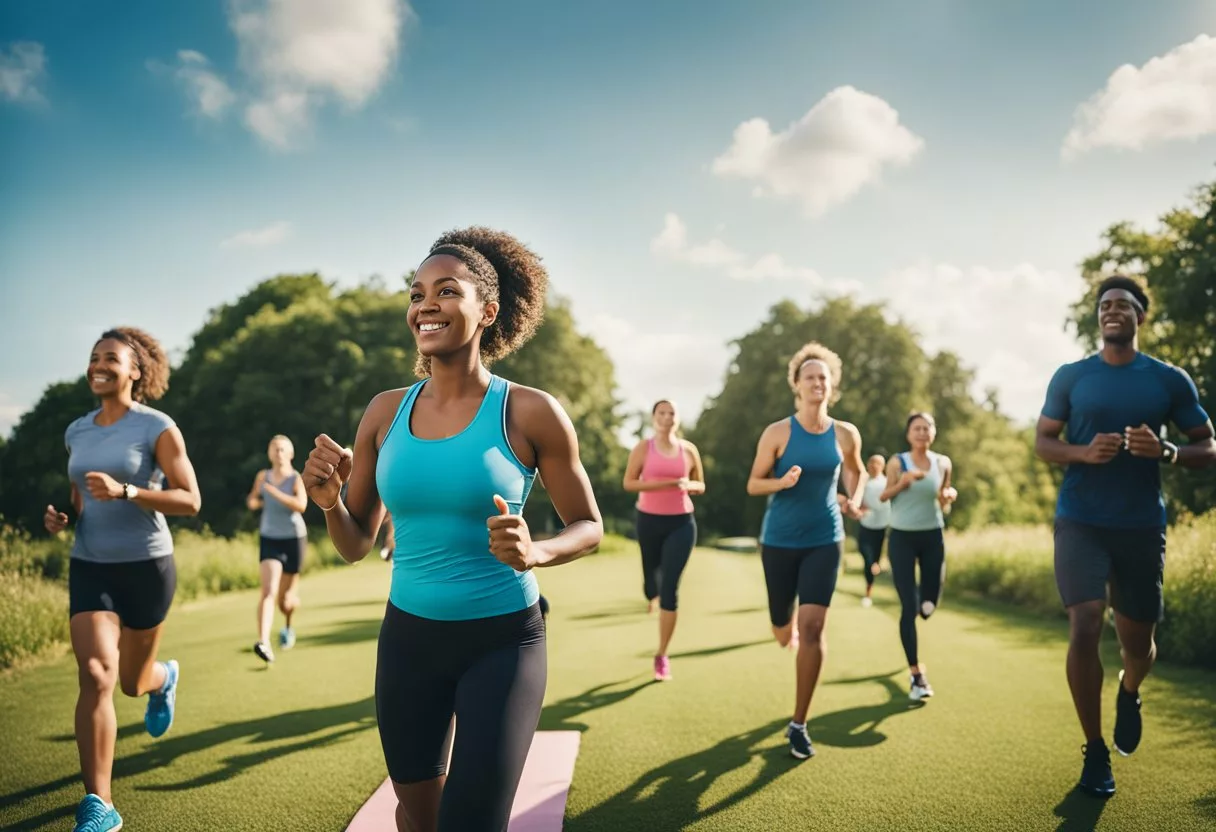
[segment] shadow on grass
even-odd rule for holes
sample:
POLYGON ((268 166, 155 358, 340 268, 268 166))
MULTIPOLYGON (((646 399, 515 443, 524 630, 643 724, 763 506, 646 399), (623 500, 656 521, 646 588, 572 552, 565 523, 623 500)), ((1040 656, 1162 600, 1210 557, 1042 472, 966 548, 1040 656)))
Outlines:
POLYGON ((601 621, 607 619, 624 618, 634 620, 648 616, 644 603, 640 602, 636 604, 622 604, 612 608, 583 613, 576 615, 567 616, 567 620, 578 621, 601 621))
POLYGON ((307 609, 340 609, 373 606, 383 610, 386 604, 385 599, 368 599, 364 600, 355 600, 343 602, 334 602, 319 604, 308 604, 307 609))
POLYGON ((724 615, 737 615, 767 612, 767 608, 759 606, 742 608, 730 610, 725 610, 718 613, 724 615))
POLYGON ((565 828, 574 832, 601 830, 681 829, 711 817, 747 799, 799 764, 791 757, 784 742, 777 746, 772 745, 788 722, 784 717, 722 740, 713 746, 663 764, 644 774, 622 791, 567 822, 565 828), (702 799, 720 778, 753 764, 756 759, 761 761, 759 769, 747 782, 716 802, 702 808, 702 799))
POLYGON ((625 679, 615 682, 611 682, 596 686, 586 691, 551 704, 543 708, 537 730, 576 730, 582 732, 588 730, 588 725, 574 719, 588 712, 616 704, 630 697, 639 691, 657 682, 649 680, 626 687, 620 687, 631 680, 625 679))
POLYGON ((1067 794, 1053 810, 1055 816, 1060 818, 1060 824, 1057 828, 1057 832, 1088 832, 1095 828, 1106 804, 1106 799, 1089 795, 1074 788, 1067 794))
MULTIPOLYGON (((249 768, 273 759, 311 748, 328 746, 347 737, 376 727, 374 697, 332 706, 287 712, 266 717, 221 725, 190 734, 166 737, 140 752, 115 759, 112 777, 116 780, 136 777, 153 770, 164 770, 180 759, 234 741, 257 745, 296 739, 291 743, 264 747, 254 752, 223 758, 206 773, 178 783, 134 787, 146 791, 174 791, 193 788, 231 779, 249 768)), ((6 809, 36 796, 80 785, 80 774, 75 773, 37 786, 0 796, 0 809, 6 809)), ((48 821, 72 813, 73 805, 46 816, 48 821)), ((26 819, 25 824, 33 823, 34 819, 26 819)))
POLYGON ((880 725, 890 717, 921 709, 926 703, 909 700, 906 691, 891 678, 894 674, 829 681, 825 684, 855 684, 874 683, 883 687, 888 696, 887 701, 879 704, 853 707, 814 717, 808 722, 807 729, 814 743, 829 746, 849 748, 873 747, 887 740, 886 734, 879 730, 880 725))
POLYGON ((1216 791, 1196 800, 1195 805, 1198 811, 1205 817, 1216 822, 1216 791))
POLYGON ((301 646, 338 646, 378 640, 382 623, 382 617, 355 619, 345 621, 319 633, 310 633, 306 631, 298 636, 297 649, 301 646))
MULTIPOLYGON (((761 645, 776 644, 771 637, 758 640, 686 651, 669 653, 669 658, 692 658, 713 656, 761 645)), ((653 655, 650 651, 639 652, 639 657, 649 657, 653 655)))

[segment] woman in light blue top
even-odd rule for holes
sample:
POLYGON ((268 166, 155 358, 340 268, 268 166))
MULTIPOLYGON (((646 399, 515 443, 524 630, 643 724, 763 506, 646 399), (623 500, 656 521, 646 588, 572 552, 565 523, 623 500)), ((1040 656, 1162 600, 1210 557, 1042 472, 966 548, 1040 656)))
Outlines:
MULTIPOLYGON (((157 661, 159 641, 176 586, 173 543, 164 515, 192 516, 198 513, 202 499, 180 430, 169 416, 144 404, 162 397, 168 386, 169 364, 162 346, 144 331, 126 326, 105 331, 92 349, 86 378, 101 407, 73 421, 66 430, 72 505, 78 519, 69 570, 70 634, 80 685, 75 714, 75 734, 86 795, 76 810, 76 830, 91 832, 111 832, 124 823, 111 801, 111 784, 117 729, 113 698, 115 686, 131 697, 149 695, 144 721, 150 736, 160 737, 172 726, 180 669, 176 660, 157 661)), ((43 525, 56 535, 68 526, 68 515, 48 504, 43 525)))
POLYGON ((935 422, 929 413, 915 412, 908 417, 906 433, 911 450, 891 458, 887 470, 887 484, 879 499, 891 503, 890 534, 888 552, 893 578, 901 603, 900 634, 911 677, 910 698, 920 700, 931 697, 934 692, 919 661, 916 616, 928 619, 939 603, 945 574, 944 516, 958 495, 951 484, 952 464, 948 457, 929 451, 937 432, 935 422), (920 580, 918 586, 916 570, 919 564, 920 580))
POLYGON ((298 584, 307 542, 306 529, 302 513, 307 507, 307 497, 302 480, 291 465, 295 447, 285 435, 276 435, 271 439, 267 453, 273 468, 259 470, 245 503, 251 511, 261 510, 259 529, 259 564, 261 591, 256 614, 258 638, 253 647, 254 653, 268 664, 274 661, 274 654, 268 641, 273 619, 275 600, 285 617, 285 625, 279 635, 279 646, 284 650, 293 648, 296 638, 292 624, 293 616, 300 606, 298 584))
POLYGON ((868 479, 866 483, 861 507, 862 513, 857 530, 857 545, 863 560, 863 567, 866 584, 866 593, 862 600, 863 607, 872 607, 872 594, 875 579, 881 570, 880 566, 882 551, 890 521, 890 504, 879 499, 886 487, 887 481, 884 471, 886 461, 881 454, 874 454, 867 462, 868 479))
POLYGON ((420 383, 376 395, 361 418, 352 453, 322 433, 302 472, 310 498, 325 511, 328 532, 342 558, 358 562, 372 547, 386 510, 392 514, 395 535, 390 592, 379 641, 376 677, 377 715, 382 747, 398 801, 396 819, 399 830, 504 830, 540 713, 546 682, 545 634, 534 567, 556 567, 592 550, 602 539, 603 525, 578 449, 574 427, 558 401, 543 391, 512 384, 484 367, 515 350, 534 334, 544 314, 547 274, 538 257, 511 235, 476 226, 442 235, 414 274, 406 320, 417 342, 420 383), (533 541, 521 511, 536 478, 540 477, 565 528, 551 540, 533 541))

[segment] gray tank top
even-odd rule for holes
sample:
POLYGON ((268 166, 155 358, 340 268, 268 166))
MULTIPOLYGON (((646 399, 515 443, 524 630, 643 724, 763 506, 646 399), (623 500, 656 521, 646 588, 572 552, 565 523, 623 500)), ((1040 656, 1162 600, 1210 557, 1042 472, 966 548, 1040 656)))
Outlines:
MULTIPOLYGON (((302 514, 291 510, 266 492, 265 483, 269 481, 272 472, 267 470, 261 491, 263 505, 259 529, 261 536, 274 539, 295 539, 305 536, 306 528, 302 514)), ((282 483, 274 484, 277 489, 286 494, 293 494, 297 473, 293 471, 282 483)))

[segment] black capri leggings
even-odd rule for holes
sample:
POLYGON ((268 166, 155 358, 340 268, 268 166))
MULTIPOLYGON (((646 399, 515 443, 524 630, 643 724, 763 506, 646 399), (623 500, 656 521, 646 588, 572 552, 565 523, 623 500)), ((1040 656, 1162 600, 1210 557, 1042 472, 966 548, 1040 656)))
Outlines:
POLYGON ((912 667, 918 665, 918 645, 916 627, 916 616, 928 618, 939 604, 945 575, 945 558, 943 532, 939 529, 912 531, 891 530, 888 551, 894 583, 901 601, 900 634, 908 665, 912 667), (920 583, 918 588, 916 577, 916 564, 920 565, 920 583))
POLYGON ((869 528, 858 525, 857 540, 858 548, 864 562, 864 574, 867 585, 873 585, 875 578, 871 567, 880 562, 887 529, 885 528, 869 528))
POLYGON ((637 511, 637 536, 641 552, 643 572, 643 587, 646 599, 660 598, 660 609, 668 611, 676 611, 679 580, 696 542, 697 530, 694 514, 658 515, 637 511))
POLYGON ((438 821, 439 832, 471 830, 505 831, 517 788, 539 719, 547 678, 545 628, 538 604, 516 613, 462 621, 438 621, 408 614, 389 602, 379 637, 376 674, 376 711, 382 747, 391 780, 405 784, 433 779, 446 773, 450 751, 451 771, 444 786, 438 821), (455 714, 457 728, 453 742, 451 725, 455 714))

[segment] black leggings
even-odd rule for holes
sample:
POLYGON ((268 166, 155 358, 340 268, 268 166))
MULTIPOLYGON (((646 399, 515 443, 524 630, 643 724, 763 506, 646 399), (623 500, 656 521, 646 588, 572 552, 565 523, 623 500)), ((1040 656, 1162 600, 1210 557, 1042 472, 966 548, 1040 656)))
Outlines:
POLYGON ((863 558, 865 579, 868 586, 873 584, 875 577, 872 571, 872 566, 880 562, 884 542, 886 535, 886 528, 869 528, 858 525, 857 542, 860 554, 863 558))
POLYGON ((900 634, 908 665, 912 667, 918 665, 918 647, 916 627, 917 614, 927 619, 939 604, 945 575, 945 558, 943 534, 940 529, 913 531, 891 530, 888 551, 894 583, 901 601, 900 634), (920 583, 918 588, 916 578, 916 564, 920 564, 920 583))
POLYGON ((379 637, 376 673, 376 711, 381 742, 391 780, 403 784, 435 779, 447 771, 450 751, 451 767, 441 798, 438 825, 440 832, 472 830, 505 831, 517 788, 539 719, 547 678, 545 628, 538 604, 516 613, 462 621, 441 621, 422 618, 402 611, 389 602, 379 637), (457 725, 454 742, 451 729, 453 714, 457 725))
POLYGON ((643 574, 643 587, 646 599, 660 598, 660 609, 671 611, 677 610, 677 596, 679 580, 696 542, 697 530, 694 514, 658 515, 637 511, 637 537, 641 551, 643 574))

